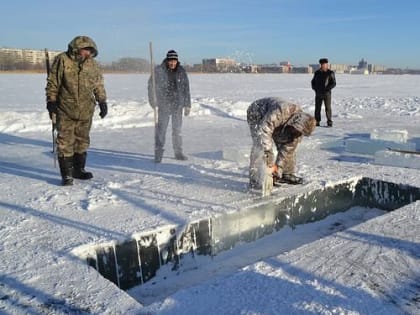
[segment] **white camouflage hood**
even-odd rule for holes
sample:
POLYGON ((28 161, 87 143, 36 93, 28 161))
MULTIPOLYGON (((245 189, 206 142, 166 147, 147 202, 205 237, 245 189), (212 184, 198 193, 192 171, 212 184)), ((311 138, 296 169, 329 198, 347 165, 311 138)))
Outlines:
POLYGON ((301 133, 305 136, 309 136, 312 133, 316 126, 316 121, 314 117, 304 112, 295 112, 289 119, 286 123, 285 126, 291 126, 301 133))

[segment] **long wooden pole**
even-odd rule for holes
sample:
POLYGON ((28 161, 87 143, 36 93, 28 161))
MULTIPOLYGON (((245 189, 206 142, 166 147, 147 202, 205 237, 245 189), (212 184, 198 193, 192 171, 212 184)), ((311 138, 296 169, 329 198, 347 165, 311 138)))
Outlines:
POLYGON ((154 110, 154 116, 155 132, 156 134, 156 130, 158 119, 158 115, 157 110, 158 106, 157 102, 156 89, 155 72, 155 68, 153 58, 153 54, 152 43, 150 40, 149 44, 150 60, 150 61, 152 85, 153 96, 154 104, 153 108, 154 110))
MULTIPOLYGON (((56 114, 52 112, 51 116, 52 126, 52 150, 54 161, 54 168, 56 168, 57 160, 57 150, 56 145, 57 131, 56 118, 56 114)), ((47 79, 50 74, 51 70, 49 54, 49 53, 46 47, 44 51, 45 55, 46 68, 47 74, 47 79)))

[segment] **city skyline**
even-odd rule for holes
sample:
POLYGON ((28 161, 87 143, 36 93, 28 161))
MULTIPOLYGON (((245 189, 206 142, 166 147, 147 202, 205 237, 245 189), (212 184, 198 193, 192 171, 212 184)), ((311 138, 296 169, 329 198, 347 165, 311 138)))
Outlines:
MULTIPOLYGON (((0 47, 0 61, 4 60, 1 58, 9 58, 6 62, 13 62, 13 59, 10 59, 10 56, 14 56, 16 62, 24 62, 35 65, 36 64, 43 66, 45 57, 45 49, 20 48, 12 47, 0 47)), ((264 64, 256 64, 240 62, 233 58, 219 57, 221 58, 203 58, 199 64, 203 64, 207 60, 230 60, 237 65, 253 65, 266 66, 275 65, 279 66, 281 65, 285 66, 285 65, 293 67, 307 67, 311 66, 315 68, 319 66, 316 62, 312 64, 300 65, 289 61, 291 60, 276 62, 275 61, 264 64)), ((360 67, 361 62, 365 64, 363 68, 367 68, 368 64, 380 66, 363 58, 360 60, 350 64, 345 64, 338 62, 329 64, 332 66, 344 66, 361 68, 360 67)), ((125 56, 120 59, 107 62, 99 62, 104 65, 108 65, 128 59, 141 59, 146 62, 150 62, 143 56, 125 56)), ((63 51, 57 50, 48 50, 51 59, 63 51)), ((189 66, 193 66, 198 64, 186 64, 189 66)), ((379 65, 385 67, 387 65, 379 65)))
POLYGON ((362 58, 374 63, 391 67, 420 69, 420 45, 417 40, 420 34, 417 20, 420 12, 420 3, 414 0, 402 1, 397 7, 394 1, 355 0, 326 1, 317 0, 239 1, 222 2, 218 0, 204 3, 188 0, 176 3, 158 0, 152 2, 129 0, 119 2, 105 0, 84 2, 76 0, 69 4, 46 0, 30 3, 20 0, 3 4, 4 17, 0 22, 1 30, 0 47, 9 47, 39 49, 66 50, 68 42, 77 35, 88 35, 95 40, 99 48, 99 60, 106 63, 126 56, 148 58, 149 41, 153 41, 155 62, 162 60, 167 50, 174 49, 178 51, 181 62, 189 64, 201 63, 203 58, 230 57, 240 62, 260 64, 276 63, 287 60, 296 65, 315 64, 320 57, 328 57, 331 63, 354 64, 362 58))

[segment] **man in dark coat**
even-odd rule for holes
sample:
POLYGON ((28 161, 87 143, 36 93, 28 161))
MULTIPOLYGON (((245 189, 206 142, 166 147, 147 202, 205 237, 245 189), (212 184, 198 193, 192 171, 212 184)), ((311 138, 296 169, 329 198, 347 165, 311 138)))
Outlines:
POLYGON ((47 107, 51 118, 56 116, 58 133, 57 140, 58 158, 63 186, 73 185, 73 178, 87 180, 93 177, 92 173, 85 171, 87 152, 90 142, 89 135, 96 103, 99 105, 101 119, 107 115, 106 95, 103 76, 99 65, 94 58, 98 55, 98 50, 94 41, 86 36, 77 36, 69 43, 67 51, 60 54, 54 60, 51 71, 48 76, 46 89, 47 107))
POLYGON ((309 136, 315 128, 316 120, 310 115, 306 113, 297 105, 275 97, 269 97, 254 101, 248 108, 247 113, 247 120, 250 130, 253 144, 250 156, 250 167, 249 171, 250 187, 259 189, 262 184, 262 178, 265 171, 264 167, 274 168, 273 176, 275 181, 279 183, 300 184, 304 181, 295 175, 295 155, 296 149, 303 136, 309 136), (277 149, 277 158, 274 157, 273 146, 273 141, 277 149))
POLYGON ((172 139, 175 158, 179 160, 187 160, 187 157, 183 154, 181 128, 182 130, 182 115, 189 116, 191 105, 189 82, 185 69, 180 64, 178 60, 178 54, 173 50, 169 50, 161 65, 155 67, 155 93, 153 90, 152 76, 148 82, 148 95, 150 104, 153 108, 158 107, 158 120, 155 135, 155 162, 160 164, 163 154, 167 128, 170 118, 172 118, 172 139), (154 96, 156 93, 156 100, 154 96))
POLYGON ((315 92, 315 118, 317 122, 317 126, 321 125, 320 124, 321 118, 321 113, 322 101, 325 105, 325 109, 327 120, 327 126, 332 127, 333 123, 332 119, 331 100, 331 91, 336 85, 336 81, 334 72, 327 67, 329 67, 327 58, 322 58, 319 60, 320 68, 315 73, 311 83, 312 88, 315 92))

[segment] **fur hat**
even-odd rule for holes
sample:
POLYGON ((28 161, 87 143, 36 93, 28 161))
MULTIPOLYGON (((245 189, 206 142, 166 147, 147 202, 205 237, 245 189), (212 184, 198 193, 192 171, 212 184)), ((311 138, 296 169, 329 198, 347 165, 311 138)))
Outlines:
POLYGON ((328 59, 326 58, 322 58, 320 59, 319 60, 319 64, 321 64, 328 63, 328 59))
POLYGON ((170 50, 167 52, 166 59, 169 60, 178 60, 178 55, 176 51, 174 50, 170 50))

